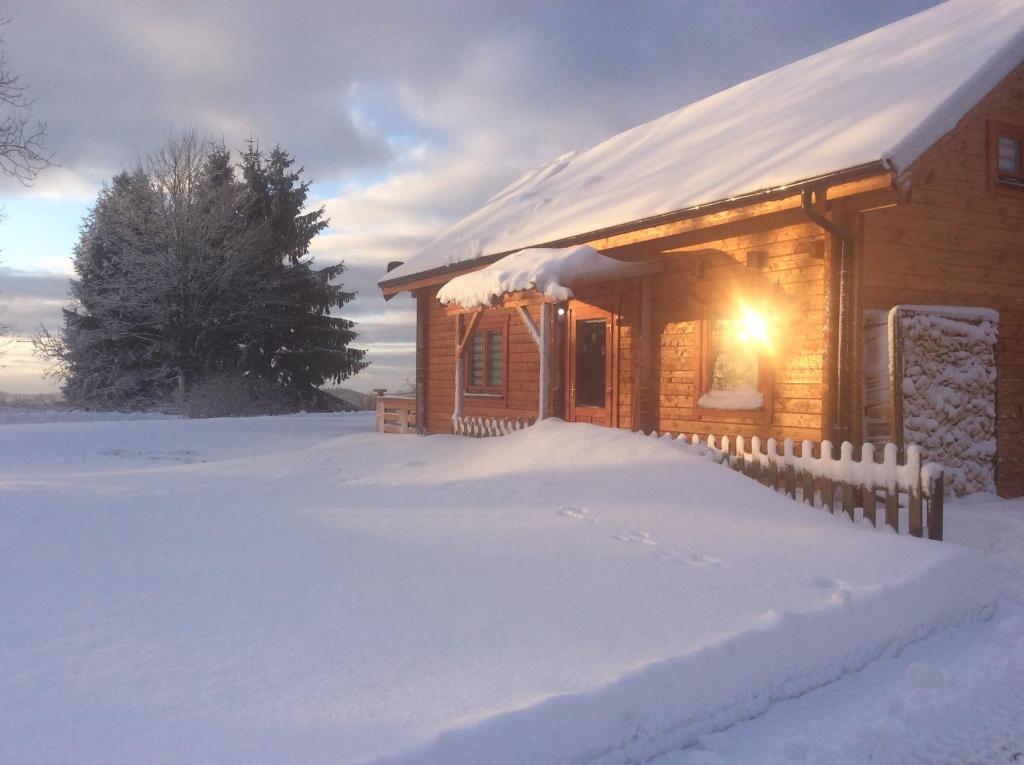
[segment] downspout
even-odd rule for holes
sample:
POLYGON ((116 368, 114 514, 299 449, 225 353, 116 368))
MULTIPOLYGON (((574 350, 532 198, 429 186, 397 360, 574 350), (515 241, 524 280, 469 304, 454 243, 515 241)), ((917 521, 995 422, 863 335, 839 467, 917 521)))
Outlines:
POLYGON ((852 415, 850 408, 850 387, 847 379, 851 371, 852 309, 850 302, 852 294, 852 280, 853 238, 849 231, 819 213, 813 205, 815 195, 820 200, 826 189, 819 189, 813 192, 810 188, 804 188, 801 195, 801 209, 807 218, 830 234, 839 244, 838 268, 833 268, 829 291, 829 302, 838 308, 836 321, 834 366, 832 382, 833 420, 836 442, 851 441, 850 426, 852 415))

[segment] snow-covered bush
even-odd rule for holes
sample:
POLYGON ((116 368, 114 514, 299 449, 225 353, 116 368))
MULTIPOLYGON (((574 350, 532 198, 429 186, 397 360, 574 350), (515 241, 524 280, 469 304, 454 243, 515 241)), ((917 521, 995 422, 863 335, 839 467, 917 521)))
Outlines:
POLYGON ((201 418, 282 414, 296 411, 297 403, 293 394, 269 382, 235 373, 224 373, 208 377, 193 384, 180 400, 180 413, 191 418, 201 418))

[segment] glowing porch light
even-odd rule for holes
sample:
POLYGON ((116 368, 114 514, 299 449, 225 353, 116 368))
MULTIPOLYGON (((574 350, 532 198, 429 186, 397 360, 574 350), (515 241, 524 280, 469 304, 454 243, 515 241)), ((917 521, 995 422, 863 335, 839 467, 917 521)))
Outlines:
POLYGON ((772 345, 771 334, 768 319, 744 303, 741 306, 740 316, 735 322, 737 338, 744 344, 757 345, 771 352, 772 345))

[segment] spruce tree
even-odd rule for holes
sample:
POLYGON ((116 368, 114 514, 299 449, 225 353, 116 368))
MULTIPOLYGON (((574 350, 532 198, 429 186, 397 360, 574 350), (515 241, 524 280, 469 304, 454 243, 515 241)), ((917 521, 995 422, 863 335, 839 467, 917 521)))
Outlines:
POLYGON ((276 381, 299 394, 304 401, 312 403, 317 396, 316 387, 328 381, 340 382, 366 366, 364 352, 348 347, 355 337, 352 321, 331 315, 332 309, 343 306, 355 296, 335 282, 345 269, 342 264, 314 270, 308 251, 313 238, 328 226, 324 208, 305 212, 310 183, 301 179, 302 169, 293 170, 294 161, 286 151, 276 146, 267 156, 251 141, 241 163, 247 198, 245 208, 250 225, 264 227, 268 255, 278 272, 277 293, 289 297, 277 306, 279 313, 276 321, 269 322, 248 349, 246 368, 276 381))
POLYGON ((277 148, 266 157, 252 145, 242 156, 240 178, 226 148, 189 135, 171 141, 144 166, 116 176, 103 191, 84 222, 75 252, 74 308, 65 311, 63 328, 54 336, 44 331, 36 342, 40 352, 55 362, 69 400, 92 408, 145 408, 187 395, 191 386, 223 375, 258 383, 286 393, 295 406, 313 407, 323 400, 316 387, 328 380, 341 381, 365 366, 362 351, 347 347, 355 338, 352 322, 329 314, 354 296, 332 281, 344 270, 340 265, 316 270, 308 253, 311 240, 327 226, 323 210, 304 211, 309 188, 287 153, 277 148))

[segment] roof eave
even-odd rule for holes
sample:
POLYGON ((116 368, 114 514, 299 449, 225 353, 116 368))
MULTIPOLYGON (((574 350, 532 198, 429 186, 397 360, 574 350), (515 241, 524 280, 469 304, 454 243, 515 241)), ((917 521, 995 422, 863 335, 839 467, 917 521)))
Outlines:
POLYGON ((582 244, 596 240, 637 231, 750 204, 793 195, 806 188, 828 186, 885 172, 891 172, 888 161, 880 159, 851 167, 779 186, 767 188, 729 198, 640 219, 547 242, 529 245, 425 270, 393 279, 382 279, 377 282, 385 297, 389 298, 407 289, 415 282, 428 282, 447 275, 482 267, 520 250, 528 248, 561 248, 582 244))

